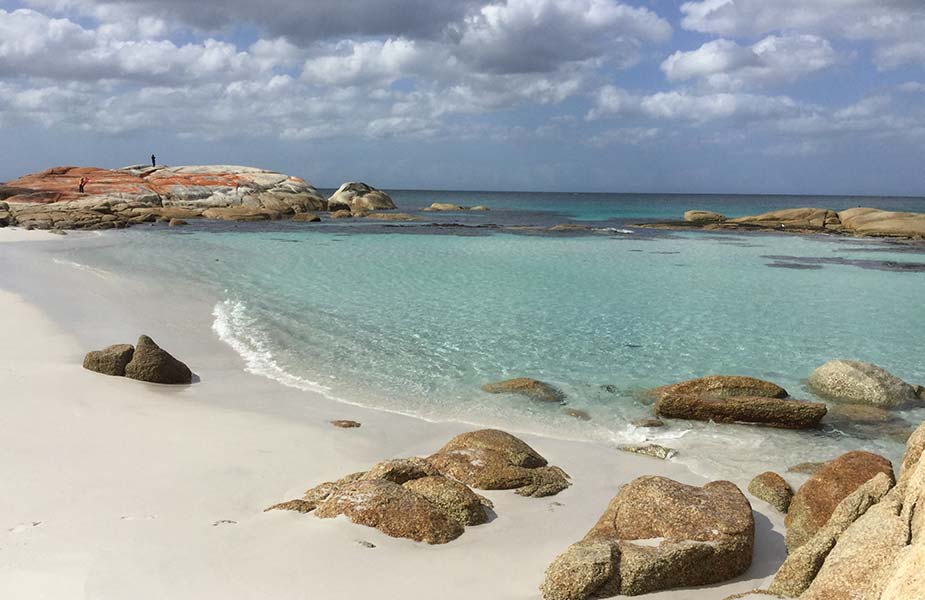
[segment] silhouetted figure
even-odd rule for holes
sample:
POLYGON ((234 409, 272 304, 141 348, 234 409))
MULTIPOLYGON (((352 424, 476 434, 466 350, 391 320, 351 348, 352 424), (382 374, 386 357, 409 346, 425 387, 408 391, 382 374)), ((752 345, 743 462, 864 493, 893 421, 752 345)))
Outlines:
POLYGON ((151 159, 152 167, 156 167, 156 157, 153 153, 151 156, 151 159))
POLYGON ((85 186, 91 181, 86 177, 82 177, 79 181, 79 193, 85 193, 85 186))

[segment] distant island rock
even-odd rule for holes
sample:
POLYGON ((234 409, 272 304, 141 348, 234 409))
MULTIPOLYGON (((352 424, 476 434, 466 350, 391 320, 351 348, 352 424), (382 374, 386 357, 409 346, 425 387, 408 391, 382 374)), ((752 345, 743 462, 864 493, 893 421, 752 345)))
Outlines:
POLYGON ((390 196, 384 192, 361 182, 349 182, 341 185, 339 189, 327 199, 329 210, 348 210, 352 212, 395 209, 396 207, 390 196))
MULTIPOLYGON (((105 229, 122 228, 141 223, 199 218, 235 221, 261 221, 306 216, 297 220, 308 222, 316 220, 309 216, 314 211, 329 211, 331 202, 303 179, 259 168, 228 165, 157 167, 135 165, 117 169, 63 166, 24 176, 0 186, 0 226, 9 225, 33 229, 105 229), (79 184, 83 179, 86 183, 81 193, 79 184)), ((395 208, 387 194, 364 183, 345 183, 331 198, 336 208, 365 211, 395 208)))
POLYGON ((674 229, 697 228, 712 230, 728 229, 735 230, 775 230, 796 233, 828 233, 862 237, 892 237, 921 240, 925 238, 925 213, 896 212, 864 207, 860 207, 839 211, 823 208, 801 207, 773 211, 744 217, 730 218, 715 212, 699 210, 686 211, 681 221, 642 223, 634 226, 646 228, 674 229))

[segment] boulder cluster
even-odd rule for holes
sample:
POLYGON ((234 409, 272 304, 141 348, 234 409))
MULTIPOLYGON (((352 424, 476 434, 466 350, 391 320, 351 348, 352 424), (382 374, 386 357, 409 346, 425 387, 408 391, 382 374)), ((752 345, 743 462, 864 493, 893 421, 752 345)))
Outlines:
POLYGON ((712 230, 723 229, 769 229, 800 233, 829 233, 849 235, 859 237, 890 237, 912 239, 925 239, 925 213, 895 212, 872 208, 860 207, 839 211, 829 209, 804 207, 778 210, 760 214, 730 219, 719 213, 701 210, 686 211, 681 222, 650 223, 638 224, 637 227, 666 228, 693 227, 712 230))
POLYGON ((806 600, 908 600, 925 597, 925 518, 925 462, 921 458, 925 443, 925 423, 908 440, 898 480, 894 476, 891 463, 880 456, 865 452, 849 452, 823 465, 795 494, 786 518, 788 556, 775 575, 769 589, 754 593, 806 600))
POLYGON ((459 434, 431 456, 384 460, 367 471, 350 474, 336 481, 323 483, 310 489, 300 498, 272 506, 266 510, 291 510, 303 513, 313 512, 319 519, 345 515, 355 523, 376 528, 393 537, 402 537, 433 544, 446 543, 460 536, 467 526, 488 522, 493 507, 492 502, 469 489, 496 490, 514 489, 518 495, 539 497, 555 495, 569 486, 568 475, 558 467, 548 466, 547 460, 519 438, 499 430, 486 429, 459 434))
POLYGON ((75 229, 112 229, 159 221, 176 227, 196 218, 235 221, 259 221, 291 218, 309 222, 321 220, 313 211, 346 212, 348 216, 367 216, 370 211, 394 209, 395 205, 385 192, 357 182, 346 183, 327 200, 302 179, 271 171, 241 166, 215 165, 167 167, 132 166, 113 170, 82 167, 56 167, 39 173, 27 175, 0 187, 0 226, 18 226, 30 229, 62 230, 75 229), (78 181, 89 178, 83 193, 78 190, 78 181))
POLYGON ((673 588, 711 584, 728 580, 745 572, 751 564, 754 541, 754 523, 751 506, 738 487, 727 481, 715 481, 699 487, 682 484, 664 477, 642 476, 623 486, 593 528, 580 540, 555 559, 549 567, 541 590, 545 600, 579 600, 619 595, 637 595, 673 588))
POLYGON ((186 365, 161 348, 148 335, 141 335, 134 347, 128 344, 113 345, 98 351, 92 351, 86 354, 83 363, 85 369, 111 376, 122 376, 145 382, 164 384, 192 384, 193 373, 186 365))

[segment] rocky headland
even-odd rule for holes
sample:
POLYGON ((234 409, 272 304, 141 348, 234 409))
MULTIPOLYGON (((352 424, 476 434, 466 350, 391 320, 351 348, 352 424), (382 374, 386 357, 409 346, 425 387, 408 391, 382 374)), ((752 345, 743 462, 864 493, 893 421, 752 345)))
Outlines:
POLYGON ((221 165, 205 166, 131 166, 113 170, 90 167, 57 167, 24 176, 0 186, 0 225, 51 230, 122 228, 141 223, 160 221, 179 226, 189 219, 201 218, 234 221, 256 221, 292 218, 310 222, 316 220, 314 212, 341 211, 364 216, 371 211, 395 209, 395 205, 385 192, 362 183, 350 182, 326 199, 312 186, 300 178, 252 167, 221 165), (81 193, 80 188, 81 179, 87 181, 81 193))
POLYGON ((650 223, 641 223, 633 226, 645 228, 670 229, 737 230, 771 230, 795 233, 818 233, 837 234, 858 237, 884 237, 919 240, 925 240, 925 213, 895 212, 872 208, 858 207, 840 211, 822 208, 803 207, 779 210, 745 217, 731 218, 716 212, 697 210, 687 211, 681 221, 650 223))

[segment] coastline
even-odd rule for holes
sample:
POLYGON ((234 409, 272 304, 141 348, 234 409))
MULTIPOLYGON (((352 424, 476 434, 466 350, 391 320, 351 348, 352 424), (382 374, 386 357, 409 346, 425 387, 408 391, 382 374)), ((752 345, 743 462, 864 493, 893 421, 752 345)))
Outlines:
MULTIPOLYGON (((136 303, 111 296, 117 281, 82 276, 82 287, 65 291, 44 281, 41 269, 22 268, 4 284, 0 300, 5 342, 0 345, 3 420, 12 433, 4 445, 3 462, 16 496, 0 501, 4 519, 0 587, 9 597, 52 598, 163 598, 255 597, 296 598, 312 592, 333 599, 368 595, 430 598, 438 585, 443 597, 535 598, 548 562, 591 527, 621 485, 642 474, 659 474, 698 485, 706 482, 679 464, 621 453, 606 445, 523 435, 526 441, 572 476, 573 486, 552 499, 521 498, 509 492, 485 492, 496 505, 497 518, 445 546, 429 546, 391 537, 342 519, 322 520, 293 513, 262 513, 263 509, 310 486, 387 458, 431 453, 455 434, 474 428, 460 423, 436 423, 336 402, 244 371, 242 359, 212 334, 209 301, 173 294, 166 288, 136 303), (188 363, 203 381, 188 388, 169 389, 85 372, 79 364, 85 350, 134 337, 147 332, 188 363), (361 429, 339 431, 327 422, 335 418, 362 421, 361 429), (372 541, 377 548, 364 548, 356 540, 372 541)), ((756 519, 756 556, 750 571, 740 579, 723 585, 653 594, 652 598, 717 598, 763 586, 783 559, 782 516, 751 496, 756 519)), ((0 231, 0 241, 13 241, 19 257, 33 255, 34 244, 17 244, 38 232, 0 231)), ((46 233, 49 244, 63 239, 46 233)))

